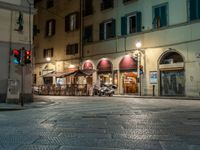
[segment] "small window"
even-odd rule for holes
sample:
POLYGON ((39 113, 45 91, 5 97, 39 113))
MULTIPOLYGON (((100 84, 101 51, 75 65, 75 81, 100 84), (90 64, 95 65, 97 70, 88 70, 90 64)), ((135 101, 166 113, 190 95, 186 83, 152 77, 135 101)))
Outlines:
POLYGON ((47 9, 50 8, 54 7, 54 0, 47 0, 47 6, 46 4, 47 9))
POLYGON ((93 12, 93 0, 84 0, 84 6, 83 15, 86 16, 91 15, 93 12))
POLYGON ((68 32, 69 31, 73 31, 79 28, 79 13, 77 12, 78 13, 73 13, 65 17, 65 31, 68 32))
POLYGON ((52 48, 48 48, 50 49, 44 49, 43 54, 43 58, 52 57, 53 57, 53 53, 54 49, 52 48))
POLYGON ((200 0, 189 0, 189 10, 190 16, 189 14, 190 18, 190 21, 200 19, 200 0))
POLYGON ((167 4, 161 4, 163 5, 156 6, 154 7, 153 12, 153 27, 156 29, 167 26, 168 25, 168 21, 167 16, 168 18, 167 4))
POLYGON ((67 45, 66 50, 66 55, 74 55, 78 53, 78 43, 74 44, 71 44, 67 45))
POLYGON ((100 33, 99 31, 100 35, 100 40, 104 40, 115 37, 115 20, 113 19, 114 20, 107 21, 100 24, 100 33))
POLYGON ((139 32, 141 32, 141 12, 136 12, 130 15, 126 16, 125 16, 121 18, 121 34, 123 35, 139 32))
POLYGON ((101 5, 101 10, 103 10, 107 9, 115 7, 114 6, 114 0, 102 0, 101 5))
POLYGON ((86 43, 94 41, 93 40, 93 34, 92 29, 93 29, 92 25, 90 26, 88 26, 84 28, 84 42, 86 43))
POLYGON ((46 37, 50 37, 54 35, 55 35, 55 30, 56 22, 53 18, 52 20, 48 20, 46 23, 46 34, 45 32, 46 36, 46 37))

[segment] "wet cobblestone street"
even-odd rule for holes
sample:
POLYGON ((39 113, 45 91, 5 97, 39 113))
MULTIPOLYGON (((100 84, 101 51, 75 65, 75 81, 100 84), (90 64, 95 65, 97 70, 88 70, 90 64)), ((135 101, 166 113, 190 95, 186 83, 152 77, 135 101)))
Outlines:
POLYGON ((23 110, 9 111, 0 111, 0 150, 85 150, 125 150, 129 149, 140 150, 200 150, 200 101, 196 100, 155 99, 109 97, 111 98, 101 97, 44 97, 36 97, 39 99, 44 99, 55 102, 43 107, 38 107, 23 110))

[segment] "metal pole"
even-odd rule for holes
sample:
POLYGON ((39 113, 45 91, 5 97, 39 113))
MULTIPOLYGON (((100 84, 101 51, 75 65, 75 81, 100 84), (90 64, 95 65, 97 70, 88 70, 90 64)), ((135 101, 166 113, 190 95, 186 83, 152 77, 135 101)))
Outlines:
MULTIPOLYGON (((24 87, 24 66, 25 65, 21 64, 21 94, 20 101, 22 108, 24 105, 24 98, 23 100, 24 93, 24 89, 23 91, 24 87)), ((24 49, 22 48, 20 52, 21 52, 21 56, 23 57, 24 49)), ((23 61, 22 59, 21 61, 23 61)), ((20 63, 21 63, 21 62, 20 61, 20 63)))
MULTIPOLYGON (((139 69, 139 79, 140 91, 140 97, 141 95, 141 73, 139 69)), ((139 68, 140 70, 141 62, 141 53, 139 51, 139 68)))

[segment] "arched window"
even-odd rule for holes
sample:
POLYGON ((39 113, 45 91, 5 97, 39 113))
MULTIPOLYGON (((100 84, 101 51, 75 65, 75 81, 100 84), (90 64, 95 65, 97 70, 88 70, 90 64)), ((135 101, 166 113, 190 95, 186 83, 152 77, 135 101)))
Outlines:
POLYGON ((176 52, 168 52, 170 53, 166 53, 162 58, 161 57, 160 64, 168 64, 179 63, 183 62, 183 59, 181 55, 176 52))

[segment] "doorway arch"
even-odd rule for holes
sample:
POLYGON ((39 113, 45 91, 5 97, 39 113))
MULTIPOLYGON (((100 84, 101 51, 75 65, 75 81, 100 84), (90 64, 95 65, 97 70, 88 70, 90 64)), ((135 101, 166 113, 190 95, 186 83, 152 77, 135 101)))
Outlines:
POLYGON ((182 55, 178 52, 174 50, 175 51, 168 51, 163 54, 160 59, 159 63, 160 81, 160 95, 165 96, 184 96, 185 94, 185 74, 184 63, 184 59, 182 55))

